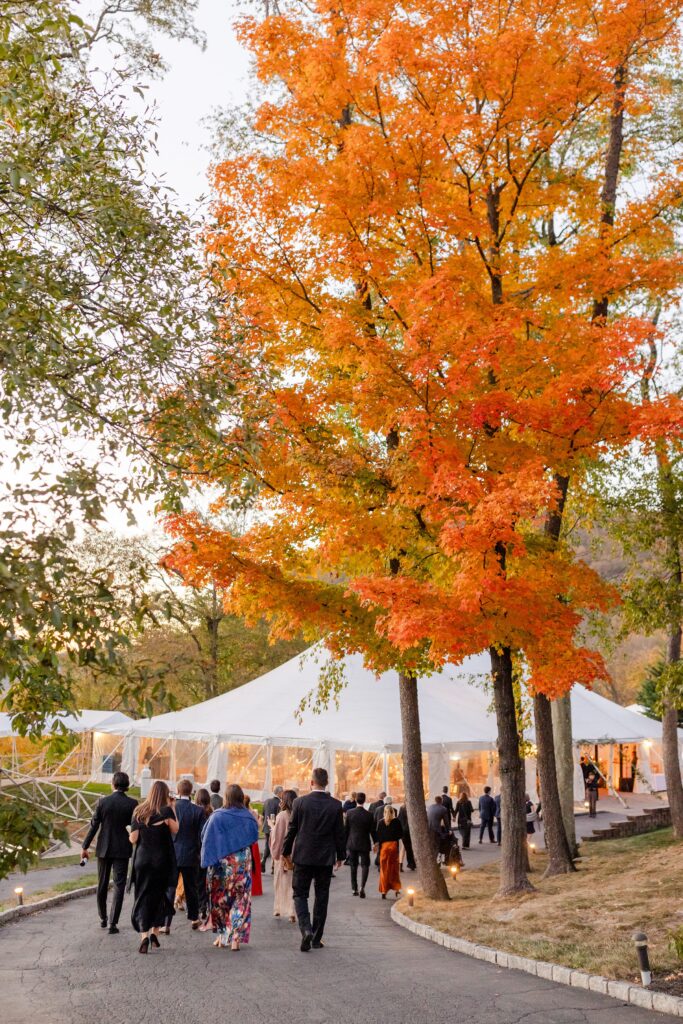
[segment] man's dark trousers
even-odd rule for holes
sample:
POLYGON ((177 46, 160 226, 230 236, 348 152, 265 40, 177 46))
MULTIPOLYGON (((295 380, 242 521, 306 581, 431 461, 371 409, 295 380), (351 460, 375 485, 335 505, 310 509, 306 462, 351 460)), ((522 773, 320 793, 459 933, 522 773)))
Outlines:
POLYGON ((110 927, 117 925, 121 912, 126 884, 129 859, 106 858, 98 858, 98 870, 97 903, 99 915, 102 921, 107 921, 107 900, 110 877, 113 871, 113 896, 111 916, 109 920, 110 927))
POLYGON ((480 843, 483 839, 485 830, 489 830, 488 831, 489 838, 491 843, 495 843, 493 828, 493 820, 482 820, 480 826, 480 843))
POLYGON ((293 877, 293 899, 299 925, 302 935, 312 932, 314 942, 321 941, 326 920, 329 898, 329 892, 333 871, 333 865, 314 866, 294 864, 293 877), (309 911, 309 897, 311 882, 313 882, 315 895, 314 902, 312 923, 309 911))
POLYGON ((270 848, 270 831, 264 833, 264 850, 262 859, 261 864, 261 869, 263 873, 266 868, 267 860, 272 856, 270 848))
MULTIPOLYGON (((199 919, 199 882, 200 868, 194 865, 177 866, 174 884, 167 891, 169 902, 173 903, 178 883, 178 878, 182 875, 185 894, 187 919, 193 922, 199 919)), ((169 917, 166 923, 170 926, 171 918, 169 917)))
POLYGON ((370 851, 348 851, 350 867, 352 890, 358 892, 357 871, 360 863, 361 868, 361 882, 360 889, 364 890, 368 879, 370 863, 370 851))

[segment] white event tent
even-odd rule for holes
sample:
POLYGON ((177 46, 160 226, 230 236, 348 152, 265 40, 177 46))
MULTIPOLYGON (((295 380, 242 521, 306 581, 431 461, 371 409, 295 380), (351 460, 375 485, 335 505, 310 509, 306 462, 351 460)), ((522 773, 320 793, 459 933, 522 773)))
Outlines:
MULTIPOLYGON (((134 720, 120 711, 89 709, 82 709, 75 714, 49 717, 43 731, 43 737, 49 737, 63 728, 79 736, 79 744, 69 752, 58 765, 45 759, 45 744, 20 736, 12 724, 11 714, 0 712, 0 756, 4 766, 16 771, 24 771, 34 774, 52 774, 71 775, 75 777, 88 776, 93 762, 95 748, 110 742, 109 736, 103 739, 99 729, 110 728, 122 732, 133 726, 134 720), (96 745, 96 737, 100 737, 96 745)), ((120 763, 119 759, 99 761, 99 775, 103 766, 108 772, 116 769, 120 763)))
MULTIPOLYGON (((104 727, 111 727, 124 729, 133 724, 134 720, 122 712, 108 710, 82 709, 76 715, 54 716, 49 718, 43 731, 45 735, 51 735, 60 725, 69 731, 79 734, 96 731, 104 727)), ((7 713, 0 713, 0 739, 18 735, 12 724, 11 715, 7 713)))
MULTIPOLYGON (((306 788, 312 766, 325 766, 330 774, 330 788, 338 794, 363 789, 373 796, 382 788, 398 799, 403 797, 402 747, 397 673, 390 671, 377 678, 356 654, 332 665, 331 656, 319 645, 249 683, 198 705, 135 722, 126 729, 109 724, 96 733, 93 751, 94 774, 117 753, 124 770, 137 780, 143 775, 174 781, 186 774, 203 783, 211 779, 238 781, 256 799, 278 784, 298 789, 306 788), (324 708, 313 707, 321 678, 328 680, 330 666, 339 671, 343 686, 324 708)), ((466 786, 477 793, 487 783, 497 787, 496 723, 491 705, 489 656, 483 654, 418 681, 425 784, 432 795, 447 783, 456 789, 466 786)), ((593 757, 616 788, 661 789, 660 723, 630 711, 578 685, 572 691, 572 714, 576 753, 576 796, 583 800, 582 776, 577 764, 581 751, 593 757)), ((535 760, 527 757, 527 786, 535 793, 535 760)))

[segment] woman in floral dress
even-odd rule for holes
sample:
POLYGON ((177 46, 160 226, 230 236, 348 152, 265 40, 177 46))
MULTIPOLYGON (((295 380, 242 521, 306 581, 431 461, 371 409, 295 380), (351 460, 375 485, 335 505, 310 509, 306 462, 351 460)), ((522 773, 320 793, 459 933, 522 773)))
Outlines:
POLYGON ((240 786, 234 784, 227 787, 224 807, 214 811, 205 826, 202 841, 201 866, 207 868, 207 887, 210 895, 211 919, 218 936, 213 945, 238 951, 241 943, 249 943, 251 922, 252 873, 252 844, 258 839, 258 827, 252 815, 245 807, 244 794, 240 786))

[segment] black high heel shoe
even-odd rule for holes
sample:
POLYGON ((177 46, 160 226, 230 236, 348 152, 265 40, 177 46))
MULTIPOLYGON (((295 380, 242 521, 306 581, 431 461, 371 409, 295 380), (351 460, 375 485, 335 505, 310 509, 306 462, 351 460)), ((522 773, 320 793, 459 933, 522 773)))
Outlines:
POLYGON ((149 938, 146 938, 141 941, 138 952, 142 954, 148 954, 150 942, 149 938))
POLYGON ((150 937, 150 942, 152 946, 156 948, 160 948, 160 944, 158 938, 155 934, 151 934, 150 937))

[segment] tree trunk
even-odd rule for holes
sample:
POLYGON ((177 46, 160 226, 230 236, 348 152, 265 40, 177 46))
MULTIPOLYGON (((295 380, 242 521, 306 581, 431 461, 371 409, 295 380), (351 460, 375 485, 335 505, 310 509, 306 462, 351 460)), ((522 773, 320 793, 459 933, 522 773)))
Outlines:
POLYGON ((205 617, 205 623, 208 635, 209 645, 209 656, 206 675, 205 690, 207 698, 212 698, 218 695, 218 670, 219 648, 219 627, 224 615, 219 599, 216 586, 212 584, 210 612, 205 617))
POLYGON ((436 861, 436 853, 428 825, 422 770, 422 751, 417 682, 414 676, 399 672, 399 688, 402 732, 405 799, 411 839, 417 865, 418 875, 424 894, 435 900, 449 900, 446 883, 441 870, 436 861))
POLYGON ((533 700, 537 751, 537 759, 540 782, 546 844, 549 854, 549 862, 544 877, 567 873, 575 870, 565 831, 557 779, 553 733, 551 703, 543 693, 536 693, 533 700))
MULTIPOLYGON (((663 761, 665 778, 674 834, 676 838, 683 839, 683 784, 679 756, 678 733, 678 710, 675 703, 665 698, 663 703, 662 734, 663 761)), ((681 659, 681 626, 671 632, 668 647, 668 664, 677 664, 681 659)))
POLYGON ((507 647, 500 649, 491 646, 489 650, 492 665, 495 707, 498 731, 499 768, 501 779, 501 811, 502 829, 501 850, 500 895, 534 890, 527 877, 528 853, 526 839, 524 762, 520 754, 520 744, 515 707, 511 650, 507 647))
POLYGON ((565 832, 570 851, 574 858, 578 855, 575 824, 574 805, 574 758, 570 694, 566 695, 551 702, 551 707, 557 781, 565 832))

